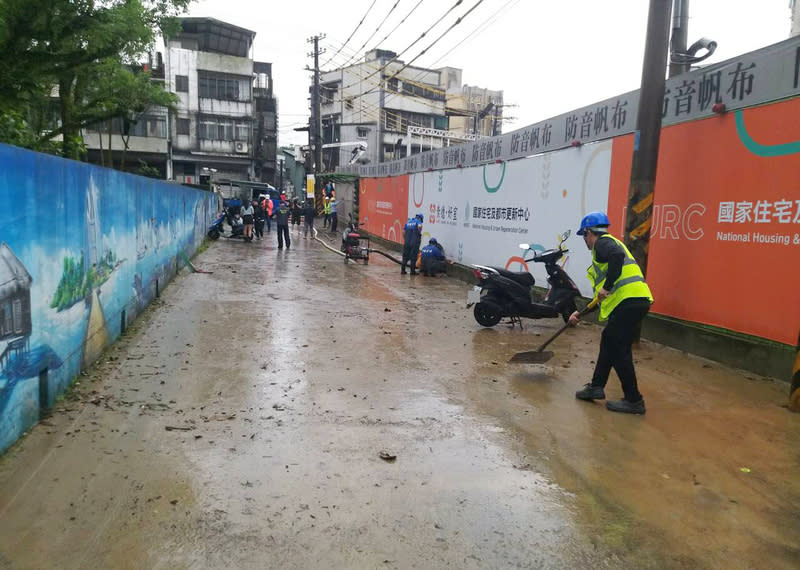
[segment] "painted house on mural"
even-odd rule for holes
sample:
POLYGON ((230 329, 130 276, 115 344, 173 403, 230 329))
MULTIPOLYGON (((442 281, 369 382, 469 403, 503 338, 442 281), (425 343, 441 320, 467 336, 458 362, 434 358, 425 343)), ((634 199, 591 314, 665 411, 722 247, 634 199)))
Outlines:
POLYGON ((23 351, 26 347, 32 331, 31 308, 31 290, 32 278, 25 267, 12 251, 5 242, 0 247, 0 368, 7 361, 10 355, 23 351))

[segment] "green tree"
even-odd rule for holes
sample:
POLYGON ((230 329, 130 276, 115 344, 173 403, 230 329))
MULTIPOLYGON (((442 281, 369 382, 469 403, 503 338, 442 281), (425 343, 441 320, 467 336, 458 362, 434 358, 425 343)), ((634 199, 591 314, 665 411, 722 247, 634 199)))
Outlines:
POLYGON ((44 143, 59 135, 63 135, 62 154, 70 158, 79 158, 82 146, 81 128, 115 117, 123 117, 142 108, 141 102, 159 105, 167 103, 144 73, 136 73, 132 67, 141 55, 151 49, 159 33, 169 35, 175 28, 175 17, 187 10, 191 0, 1 0, 0 5, 0 108, 4 116, 13 111, 23 117, 31 113, 35 101, 57 89, 59 125, 40 137, 37 142, 44 143))

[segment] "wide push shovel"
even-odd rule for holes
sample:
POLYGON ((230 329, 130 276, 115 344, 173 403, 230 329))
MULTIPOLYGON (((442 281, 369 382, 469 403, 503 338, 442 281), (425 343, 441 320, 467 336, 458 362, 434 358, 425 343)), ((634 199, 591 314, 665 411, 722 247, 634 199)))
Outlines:
MULTIPOLYGON (((567 329, 571 326, 568 321, 557 331, 541 345, 538 349, 530 351, 518 352, 511 358, 509 362, 516 363, 543 363, 549 361, 555 354, 551 351, 545 351, 544 349, 567 329)), ((598 303, 598 299, 594 298, 579 314, 582 317, 592 311, 598 303)))

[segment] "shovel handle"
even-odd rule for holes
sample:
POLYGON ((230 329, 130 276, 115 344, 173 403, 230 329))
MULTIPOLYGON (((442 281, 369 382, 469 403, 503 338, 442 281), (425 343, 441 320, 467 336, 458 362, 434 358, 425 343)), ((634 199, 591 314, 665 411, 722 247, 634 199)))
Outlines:
MULTIPOLYGON (((568 321, 554 334, 537 349, 538 352, 544 351, 545 348, 568 328, 572 325, 568 321)), ((599 302, 599 300, 596 296, 579 314, 580 316, 584 316, 593 310, 599 302)))

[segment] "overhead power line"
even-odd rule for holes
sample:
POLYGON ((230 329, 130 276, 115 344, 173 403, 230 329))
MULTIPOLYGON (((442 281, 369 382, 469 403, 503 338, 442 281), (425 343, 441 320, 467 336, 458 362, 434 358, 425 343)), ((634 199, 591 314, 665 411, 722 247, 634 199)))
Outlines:
MULTIPOLYGON (((514 5, 518 4, 521 0, 508 0, 505 4, 498 9, 495 13, 475 28, 459 42, 452 47, 429 65, 430 68, 434 66, 460 46, 476 38, 493 24, 500 16, 501 12, 514 5)), ((396 94, 390 92, 387 96, 386 103, 388 103, 396 94)), ((412 80, 420 79, 425 72, 419 72, 412 80)), ((404 78, 404 82, 407 80, 404 78)))
POLYGON ((411 65, 415 61, 425 53, 458 25, 473 11, 481 4, 482 4, 484 0, 478 0, 469 10, 460 17, 435 40, 424 49, 416 56, 397 71, 388 79, 396 78, 398 74, 411 65))
MULTIPOLYGON (((347 44, 361 26, 375 4, 377 0, 373 0, 371 4, 353 31, 342 46, 343 48, 347 44)), ((340 50, 339 50, 326 62, 324 63, 322 67, 326 66, 331 60, 337 56, 340 50)))
POLYGON ((395 27, 375 45, 373 49, 377 48, 393 34, 406 20, 410 15, 414 13, 414 12, 424 0, 419 0, 417 3, 395 27))
MULTIPOLYGON (((457 0, 438 20, 403 50, 397 54, 385 64, 368 76, 362 79, 362 81, 368 79, 384 70, 394 61, 405 53, 419 41, 445 18, 450 12, 463 3, 463 0, 457 0)), ((344 89, 352 87, 357 84, 354 83, 342 88, 344 89)))
MULTIPOLYGON (((400 2, 400 0, 396 0, 392 7, 384 18, 372 33, 356 51, 356 57, 361 51, 367 44, 377 33, 395 9, 400 2)), ((345 63, 341 66, 343 67, 352 61, 353 57, 352 57, 345 61, 345 63)))

